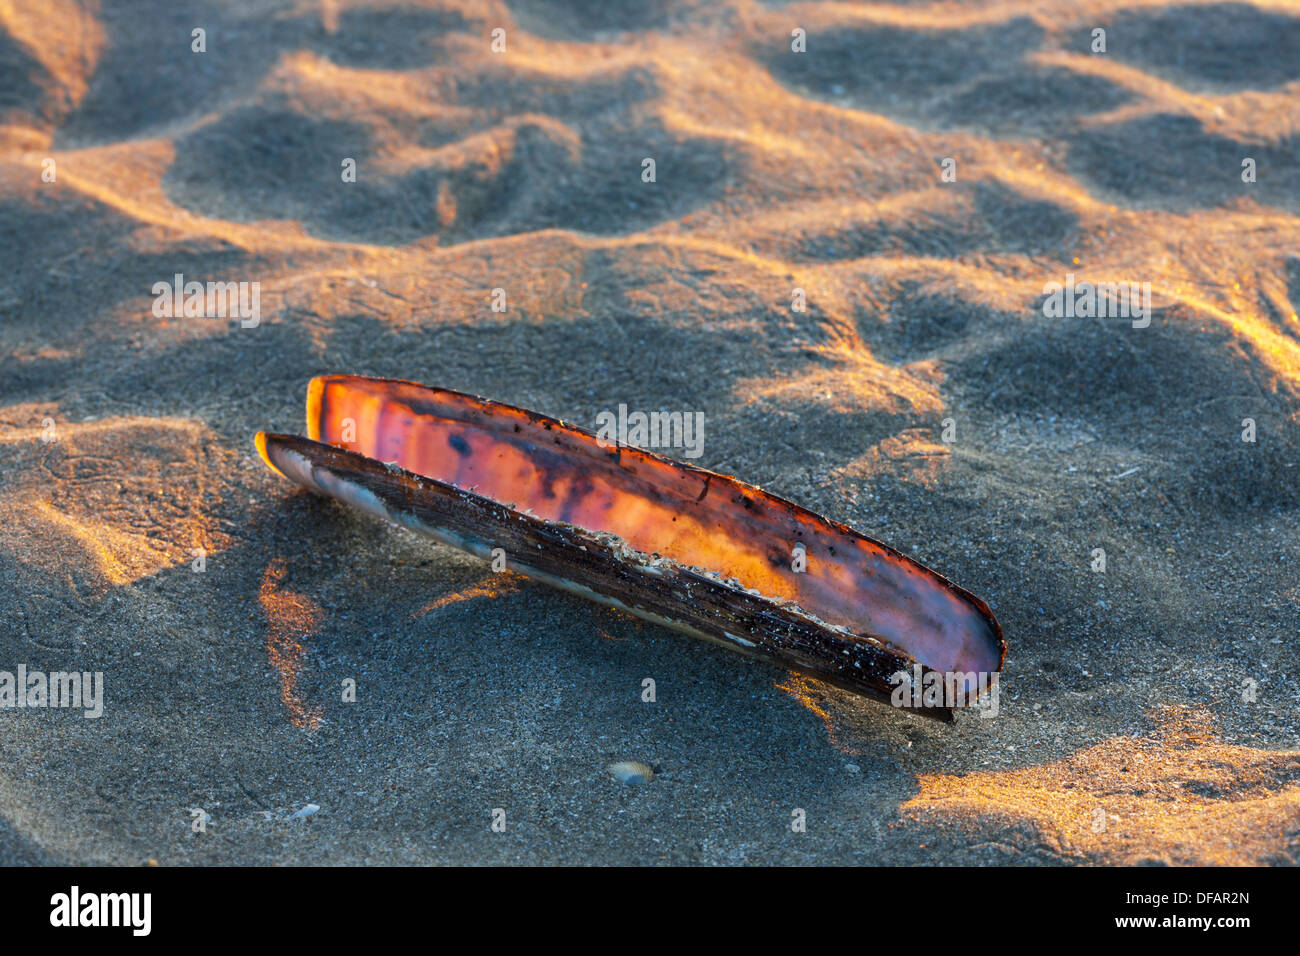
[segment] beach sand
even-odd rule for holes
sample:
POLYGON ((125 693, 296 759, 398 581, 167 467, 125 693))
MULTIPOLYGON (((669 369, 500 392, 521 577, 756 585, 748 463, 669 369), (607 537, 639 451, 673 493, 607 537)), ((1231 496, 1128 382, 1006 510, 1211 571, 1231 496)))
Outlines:
POLYGON ((0 7, 0 670, 103 672, 103 716, 64 709, 0 709, 0 863, 1295 864, 1300 840, 1300 10, 1262 3, 1072 2, 931 4, 430 0, 397 3, 16 0, 0 7), (703 411, 703 465, 760 485, 897 547, 989 601, 1008 639, 998 717, 932 723, 531 583, 293 488, 256 458, 256 430, 301 431, 307 380, 328 371, 391 376, 470 391, 593 427, 602 409, 703 411), (1150 283, 1151 321, 1045 315, 1044 289, 1073 281, 1150 283), (154 283, 259 282, 260 320, 155 315, 154 283), (653 764, 654 780, 630 787, 606 773, 620 759, 653 764))

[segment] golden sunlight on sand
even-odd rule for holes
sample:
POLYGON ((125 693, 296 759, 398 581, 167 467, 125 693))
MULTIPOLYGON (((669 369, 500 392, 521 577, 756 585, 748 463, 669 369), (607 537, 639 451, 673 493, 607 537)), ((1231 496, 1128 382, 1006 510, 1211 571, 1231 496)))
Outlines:
POLYGON ((1278 839, 1300 826, 1300 786, 1293 781, 1300 766, 1300 751, 1272 751, 1222 743, 1212 729, 1207 711, 1163 706, 1153 714, 1157 728, 1152 738, 1114 737, 1059 761, 1022 769, 961 775, 921 774, 919 793, 899 808, 906 817, 927 824, 951 824, 987 835, 999 827, 1029 825, 1055 853, 1082 862, 1129 864, 1154 861, 1193 865, 1253 865, 1278 861, 1286 855, 1278 839))
POLYGON ((421 618, 439 609, 479 598, 495 599, 518 590, 520 582, 516 579, 510 579, 500 582, 475 584, 456 592, 440 596, 432 600, 410 616, 414 619, 421 618))
POLYGON ((259 599, 268 623, 266 648, 269 661, 279 675, 282 701, 293 724, 303 730, 318 727, 322 718, 321 708, 304 702, 298 691, 298 677, 308 650, 303 640, 314 633, 321 623, 323 612, 319 605, 308 596, 281 589, 288 572, 287 562, 282 558, 275 558, 266 567, 259 592, 259 599))

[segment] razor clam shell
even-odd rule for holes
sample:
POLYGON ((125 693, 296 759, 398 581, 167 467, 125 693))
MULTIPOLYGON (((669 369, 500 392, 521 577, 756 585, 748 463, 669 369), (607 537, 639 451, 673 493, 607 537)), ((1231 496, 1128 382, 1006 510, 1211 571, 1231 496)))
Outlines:
POLYGON ((792 603, 835 627, 870 636, 939 671, 968 673, 1000 670, 1005 649, 999 626, 984 602, 904 554, 847 526, 731 477, 631 446, 610 443, 582 428, 523 409, 450 390, 390 379, 331 374, 313 379, 307 391, 307 436, 476 493, 527 514, 617 536, 629 549, 667 557, 776 600, 792 603), (792 544, 804 546, 809 561, 798 571, 792 565, 792 544))
MULTIPOLYGON (((893 688, 888 678, 919 663, 896 647, 821 620, 789 602, 776 600, 733 586, 697 569, 634 551, 616 537, 522 513, 505 504, 374 459, 297 436, 259 432, 257 443, 264 460, 282 475, 307 488, 487 560, 493 548, 503 548, 514 571, 637 616, 808 675, 888 704, 893 688)), ((951 722, 952 710, 943 706, 908 708, 925 716, 951 722)))

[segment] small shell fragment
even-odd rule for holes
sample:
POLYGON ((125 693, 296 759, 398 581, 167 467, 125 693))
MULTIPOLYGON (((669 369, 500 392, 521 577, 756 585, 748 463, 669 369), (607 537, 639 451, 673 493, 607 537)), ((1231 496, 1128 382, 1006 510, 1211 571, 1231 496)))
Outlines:
POLYGON ((647 783, 654 778, 653 768, 643 762, 629 761, 612 763, 607 769, 619 782, 631 785, 647 783))
POLYGON ((301 822, 314 815, 320 810, 319 806, 313 803, 309 803, 288 817, 289 822, 301 822))

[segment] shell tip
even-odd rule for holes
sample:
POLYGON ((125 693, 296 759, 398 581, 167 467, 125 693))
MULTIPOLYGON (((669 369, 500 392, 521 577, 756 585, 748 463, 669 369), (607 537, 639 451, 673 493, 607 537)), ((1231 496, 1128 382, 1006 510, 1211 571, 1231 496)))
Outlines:
POLYGON ((282 477, 286 477, 279 467, 272 460, 268 448, 267 440, 268 436, 266 432, 260 431, 255 435, 255 443, 260 456, 267 466, 282 477))

